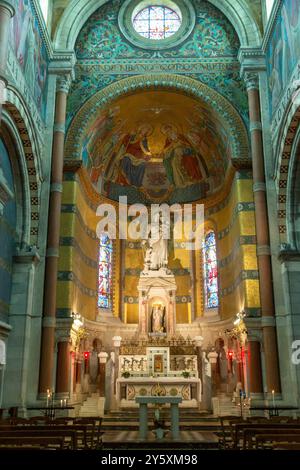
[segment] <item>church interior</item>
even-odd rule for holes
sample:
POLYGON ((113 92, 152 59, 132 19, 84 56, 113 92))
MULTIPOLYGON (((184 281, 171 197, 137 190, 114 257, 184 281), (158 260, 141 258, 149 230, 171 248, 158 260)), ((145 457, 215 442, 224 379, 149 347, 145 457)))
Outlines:
POLYGON ((31 448, 116 448, 120 446, 190 446, 205 449, 275 448, 300 450, 300 160, 300 2, 293 0, 0 0, 0 449, 31 444, 31 448), (199 208, 203 208, 199 243, 190 243, 199 208), (135 221, 147 211, 145 227, 135 221), (168 224, 164 218, 163 209, 172 208, 168 224), (147 215, 157 210, 154 227, 147 215), (184 211, 184 231, 178 229, 184 211))

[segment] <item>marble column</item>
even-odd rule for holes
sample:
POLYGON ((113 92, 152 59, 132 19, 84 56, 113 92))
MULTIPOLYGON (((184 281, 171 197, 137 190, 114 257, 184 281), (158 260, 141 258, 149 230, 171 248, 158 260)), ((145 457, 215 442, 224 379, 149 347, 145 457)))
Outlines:
POLYGON ((1 124, 2 106, 5 101, 5 93, 7 82, 6 74, 7 58, 8 49, 9 35, 10 22, 15 13, 13 2, 9 0, 0 0, 0 122, 1 124))
POLYGON ((119 374, 119 357, 120 349, 122 338, 119 336, 115 336, 112 338, 113 342, 114 349, 115 355, 115 367, 114 386, 114 393, 116 396, 116 382, 118 378, 119 374))
POLYGON ((66 109, 67 96, 70 84, 70 79, 69 75, 64 75, 57 78, 56 98, 53 136, 51 180, 49 206, 47 243, 44 292, 44 301, 40 366, 39 393, 44 394, 46 390, 52 388, 52 382, 54 355, 56 304, 57 279, 59 248, 61 203, 63 176, 64 148, 66 109))
POLYGON ((64 338, 59 340, 57 348, 57 360, 56 383, 56 394, 60 396, 64 395, 68 397, 70 390, 70 375, 71 353, 71 344, 69 338, 64 338))
POLYGON ((212 394, 213 396, 216 395, 217 391, 217 365, 218 353, 214 352, 216 351, 210 351, 207 356, 209 360, 211 366, 211 370, 212 390, 212 394))
POLYGON ((261 346, 259 340, 255 339, 248 338, 248 353, 249 375, 249 391, 251 396, 259 394, 263 396, 262 366, 261 365, 261 346))
POLYGON ((101 397, 105 397, 105 380, 106 370, 106 366, 108 355, 106 352, 100 352, 98 356, 99 358, 99 371, 100 377, 99 396, 101 397))
MULTIPOLYGON (((278 353, 276 332, 272 272, 268 217, 264 163, 263 143, 258 76, 256 73, 252 73, 246 72, 245 79, 248 93, 250 124, 253 171, 253 185, 255 209, 257 248, 257 252, 260 287, 260 295, 262 316, 263 338, 266 352, 265 356, 266 380, 267 390, 270 394, 273 389, 278 393, 280 392, 280 379, 278 353)), ((255 383, 259 383, 259 377, 256 377, 255 383)))

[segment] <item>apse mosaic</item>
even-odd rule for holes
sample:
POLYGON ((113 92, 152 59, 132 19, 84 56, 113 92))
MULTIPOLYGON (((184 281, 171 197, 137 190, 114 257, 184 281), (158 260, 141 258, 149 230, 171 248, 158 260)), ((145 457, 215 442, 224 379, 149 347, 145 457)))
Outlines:
POLYGON ((273 114, 280 101, 282 94, 288 84, 292 74, 300 58, 300 11, 298 1, 292 0, 285 0, 282 4, 281 10, 279 15, 267 49, 267 64, 269 80, 270 106, 270 113, 273 114))
POLYGON ((218 272, 217 263, 216 240, 215 234, 212 230, 206 234, 203 246, 204 269, 205 297, 205 305, 208 309, 212 308, 216 308, 219 306, 218 287, 218 272))
POLYGON ((10 43, 23 74, 32 96, 43 119, 45 119, 46 109, 47 76, 48 58, 47 53, 38 23, 29 0, 21 0, 17 2, 17 6, 15 14, 11 21, 10 39, 10 43))
POLYGON ((160 50, 145 49, 132 45, 121 33, 118 23, 118 12, 122 2, 115 0, 104 5, 91 16, 79 34, 75 47, 77 59, 76 68, 76 78, 72 85, 68 100, 68 107, 67 126, 81 106, 96 92, 116 81, 134 75, 149 73, 175 73, 188 75, 206 84, 219 92, 235 105, 246 122, 248 122, 248 113, 247 96, 244 84, 240 77, 240 67, 237 57, 239 46, 239 41, 234 29, 223 14, 212 5, 204 0, 197 0, 193 2, 196 12, 196 25, 189 37, 178 46, 160 50))
POLYGON ((112 286, 112 255, 113 247, 112 242, 106 234, 102 234, 99 241, 99 255, 98 278, 98 307, 101 308, 110 309, 112 301, 112 294, 111 290, 112 286))
POLYGON ((230 156, 229 144, 226 133, 222 125, 205 105, 189 97, 173 92, 154 91, 139 93, 119 99, 114 105, 104 110, 90 123, 82 144, 82 160, 97 191, 111 199, 118 200, 119 196, 127 195, 129 203, 154 201, 183 202, 193 201, 203 197, 219 188, 222 184, 230 156))

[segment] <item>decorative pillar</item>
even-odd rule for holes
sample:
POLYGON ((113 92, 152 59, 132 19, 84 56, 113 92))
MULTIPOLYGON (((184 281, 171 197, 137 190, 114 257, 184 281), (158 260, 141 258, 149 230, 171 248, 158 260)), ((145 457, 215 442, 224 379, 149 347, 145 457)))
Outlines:
POLYGON ((70 372, 71 352, 70 350, 71 346, 70 337, 62 338, 58 341, 57 351, 57 360, 56 383, 56 395, 59 395, 59 397, 69 397, 70 372))
POLYGON ((113 342, 114 349, 115 355, 115 367, 114 386, 114 394, 116 394, 116 382, 118 378, 119 374, 119 355, 122 338, 119 336, 115 336, 112 338, 113 342))
POLYGON ((77 358, 76 365, 76 384, 77 388, 81 386, 81 361, 78 359, 77 358))
POLYGON ((100 397, 105 397, 105 382, 106 366, 108 355, 106 352, 100 352, 98 356, 99 358, 99 366, 100 380, 99 393, 100 397))
MULTIPOLYGON (((257 252, 260 287, 260 296, 262 316, 263 340, 266 352, 265 358, 267 390, 270 394, 273 389, 278 393, 280 392, 280 383, 279 364, 275 320, 275 315, 272 273, 267 204, 264 163, 263 142, 261 118, 258 73, 245 72, 245 80, 248 94, 251 138, 252 157, 253 167, 253 186, 255 209, 257 248, 257 252)), ((258 383, 259 378, 257 377, 254 383, 258 383)))
POLYGON ((202 347, 204 339, 202 336, 196 336, 194 339, 195 347, 196 345, 197 357, 197 364, 199 377, 201 381, 202 389, 203 391, 203 381, 202 362, 202 347))
POLYGON ((216 368, 217 366, 218 353, 215 351, 210 351, 207 356, 209 360, 211 366, 211 370, 212 388, 212 395, 215 395, 217 390, 216 378, 217 372, 216 368))
POLYGON ((41 351, 40 363, 39 394, 45 394, 47 389, 52 389, 53 356, 55 337, 56 299, 60 228, 60 219, 63 176, 64 144, 67 95, 71 81, 70 75, 62 75, 57 78, 57 82, 54 125, 52 156, 51 179, 48 222, 48 228, 44 291, 44 300, 41 351))
POLYGON ((6 72, 7 61, 8 47, 9 34, 10 22, 11 18, 14 16, 15 12, 14 6, 10 0, 0 0, 0 123, 1 125, 2 106, 5 102, 6 98, 6 87, 7 83, 6 72))
POLYGON ((252 397, 256 394, 256 398, 263 398, 263 384, 262 377, 261 354, 261 345, 258 339, 254 338, 248 337, 248 356, 249 378, 249 392, 252 397), (262 395, 258 397, 257 395, 262 395))

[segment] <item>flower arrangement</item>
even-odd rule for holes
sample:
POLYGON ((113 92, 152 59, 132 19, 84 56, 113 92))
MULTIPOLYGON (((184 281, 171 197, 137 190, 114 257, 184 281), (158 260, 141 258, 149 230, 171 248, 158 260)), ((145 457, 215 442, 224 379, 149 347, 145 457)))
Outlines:
POLYGON ((125 378, 129 378, 130 376, 130 372, 129 371, 126 371, 122 372, 122 377, 125 378))

